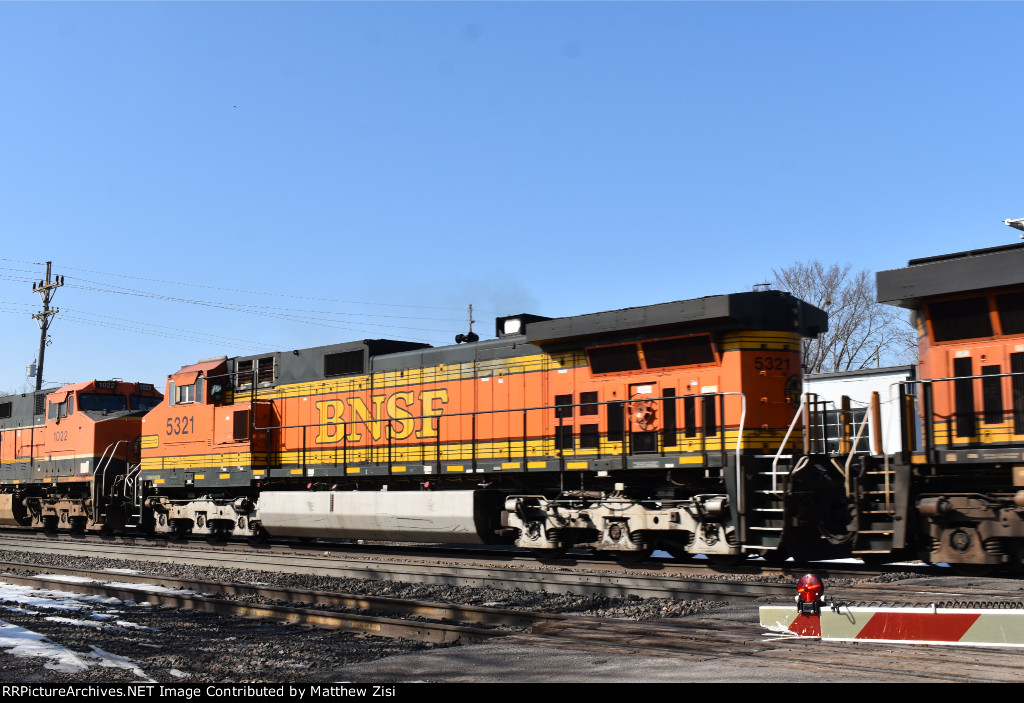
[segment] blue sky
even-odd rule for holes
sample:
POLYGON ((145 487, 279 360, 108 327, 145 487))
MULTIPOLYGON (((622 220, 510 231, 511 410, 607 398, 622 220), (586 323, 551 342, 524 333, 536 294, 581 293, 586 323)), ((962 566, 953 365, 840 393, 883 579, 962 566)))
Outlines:
POLYGON ((114 377, 162 383, 167 374, 199 358, 314 346, 353 339, 386 337, 446 344, 466 328, 466 305, 474 304, 475 330, 492 337, 494 316, 522 312, 560 316, 745 290, 796 260, 820 259, 875 270, 896 268, 911 258, 1018 241, 1001 219, 1022 217, 1024 56, 1012 30, 1024 24, 1024 3, 772 3, 316 2, 0 3, 0 325, 0 391, 25 389, 24 367, 37 355, 39 332, 30 315, 41 306, 30 288, 50 259, 67 284, 58 291, 44 378, 55 383, 114 377))

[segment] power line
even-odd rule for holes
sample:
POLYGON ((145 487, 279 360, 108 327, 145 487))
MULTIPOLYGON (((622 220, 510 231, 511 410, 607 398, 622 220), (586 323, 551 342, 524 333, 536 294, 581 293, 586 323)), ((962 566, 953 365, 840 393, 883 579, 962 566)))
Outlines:
MULTIPOLYGON (((75 267, 71 266, 63 266, 63 270, 79 271, 135 280, 176 285, 252 295, 260 295, 335 303, 358 305, 393 307, 403 307, 413 309, 459 310, 460 308, 441 306, 412 305, 400 303, 388 303, 314 297, 275 292, 228 288, 197 283, 142 277, 75 267)), ((0 258, 0 261, 36 265, 36 263, 4 258, 0 258)), ((99 285, 114 285, 88 281, 99 285)), ((19 271, 21 269, 4 269, 19 271)))
MULTIPOLYGON (((147 326, 179 331, 189 335, 188 340, 197 340, 196 334, 211 340, 222 339, 232 341, 240 341, 258 348, 270 349, 275 348, 280 349, 289 348, 294 345, 266 343, 240 338, 202 333, 195 330, 183 330, 153 323, 108 316, 82 309, 64 307, 62 317, 69 320, 67 313, 71 312, 82 315, 114 320, 130 327, 107 325, 97 322, 93 323, 98 326, 134 331, 140 326, 147 326)), ((449 331, 369 323, 351 323, 347 326, 320 322, 299 316, 276 313, 263 313, 254 310, 240 309, 235 311, 284 321, 311 324, 332 329, 343 330, 359 334, 376 333, 380 331, 363 328, 370 327, 389 329, 408 329, 444 333, 449 331)), ((25 311, 0 308, 0 312, 19 315, 29 313, 25 311)), ((32 307, 25 304, 0 302, 2 304, 32 307)), ((186 339, 178 335, 168 334, 168 338, 186 339)), ((430 341, 422 339, 414 341, 430 341)))
MULTIPOLYGON (((106 293, 161 300, 249 314, 257 316, 309 324, 337 329, 346 329, 352 331, 360 331, 357 327, 333 325, 308 316, 287 314, 289 308, 270 308, 247 304, 223 303, 178 297, 129 289, 105 288, 68 284, 70 288, 106 293), (268 312, 272 310, 279 310, 282 312, 268 312)), ((449 330, 389 324, 363 323, 350 323, 350 325, 356 325, 441 333, 445 333, 449 330)), ((331 313, 323 311, 311 311, 320 315, 329 314, 346 314, 344 313, 331 313)), ((389 316, 373 316, 386 318, 389 316)))
MULTIPOLYGON (((395 330, 395 334, 400 337, 436 343, 438 335, 449 335, 451 327, 441 328, 355 320, 350 318, 371 318, 377 320, 417 320, 423 322, 455 323, 460 321, 452 318, 412 315, 392 315, 370 312, 360 312, 267 306, 254 303, 229 303, 198 299, 148 291, 110 283, 75 277, 68 286, 75 289, 105 294, 130 296, 242 313, 282 321, 348 331, 357 334, 380 334, 380 330, 395 330), (423 333, 430 335, 433 339, 423 339, 423 333)), ((75 267, 67 267, 71 270, 93 273, 121 278, 208 289, 322 302, 428 310, 454 310, 449 307, 354 301, 239 289, 128 275, 75 267)), ((25 281, 22 277, 0 273, 0 280, 25 281)), ((0 271, 29 272, 12 267, 0 267, 0 271)), ((15 263, 32 263, 1 257, 0 261, 15 263)), ((127 324, 136 325, 141 323, 126 320, 127 324)), ((94 314, 79 309, 80 314, 94 314)), ((186 334, 201 334, 193 330, 186 334)), ((264 345, 272 348, 276 345, 264 345)))
MULTIPOLYGON (((378 313, 356 313, 340 311, 302 309, 279 307, 272 307, 250 303, 228 303, 189 298, 184 298, 160 293, 156 293, 78 278, 74 280, 106 287, 102 288, 70 284, 69 286, 77 289, 116 294, 150 298, 237 311, 243 311, 247 308, 257 308, 263 310, 276 310, 284 312, 313 313, 324 315, 338 315, 358 317, 367 317, 391 319, 407 319, 452 322, 459 321, 455 318, 444 318, 434 317, 385 315, 378 313)), ((408 328, 412 329, 427 329, 425 328, 408 328)))

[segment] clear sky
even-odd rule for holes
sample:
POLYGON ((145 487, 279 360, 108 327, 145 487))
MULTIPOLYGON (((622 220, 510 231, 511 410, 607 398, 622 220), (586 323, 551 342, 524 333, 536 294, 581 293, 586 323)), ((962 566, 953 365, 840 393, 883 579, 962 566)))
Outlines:
POLYGON ((495 316, 520 312, 558 316, 748 290, 778 267, 813 258, 876 270, 900 267, 911 258, 1018 241, 1001 219, 1024 217, 1024 48, 1016 30, 1024 24, 1024 3, 660 2, 654 3, 0 2, 0 391, 25 390, 25 366, 36 356, 40 331, 29 315, 41 307, 32 287, 49 259, 64 277, 44 369, 48 384, 115 377, 163 384, 167 374, 202 357, 284 350, 379 336, 446 344, 466 328, 466 306, 473 303, 476 331, 493 337, 495 316))

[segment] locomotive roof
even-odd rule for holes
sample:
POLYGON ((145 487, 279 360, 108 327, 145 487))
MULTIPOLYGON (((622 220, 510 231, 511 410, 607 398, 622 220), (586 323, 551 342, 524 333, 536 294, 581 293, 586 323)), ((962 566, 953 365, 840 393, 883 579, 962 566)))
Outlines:
POLYGON ((168 378, 186 383, 194 382, 193 372, 209 371, 223 363, 227 363, 227 373, 238 373, 240 364, 271 356, 276 359, 274 381, 256 381, 261 386, 325 379, 328 358, 358 354, 362 360, 352 360, 339 375, 393 371, 439 364, 477 362, 536 354, 541 347, 551 350, 581 348, 589 344, 619 341, 651 335, 683 334, 724 330, 787 331, 813 337, 827 330, 827 313, 785 292, 775 291, 758 291, 724 295, 552 319, 535 315, 519 315, 525 323, 525 332, 490 340, 436 347, 425 344, 380 339, 355 341, 298 350, 206 360, 183 367, 168 378))
POLYGON ((877 286, 877 298, 879 302, 912 309, 919 309, 924 299, 937 296, 1020 284, 1024 282, 1024 243, 1015 244, 910 260, 907 267, 878 272, 876 276, 877 286))
POLYGON ((528 342, 539 345, 598 337, 614 336, 642 330, 666 334, 687 332, 699 327, 700 331, 729 329, 769 331, 793 331, 812 338, 827 330, 827 313, 785 292, 777 291, 758 291, 706 297, 535 322, 527 326, 526 336, 528 342))
POLYGON ((37 402, 36 397, 43 398, 61 389, 55 386, 42 389, 38 391, 32 391, 4 396, 0 396, 0 407, 3 411, 0 415, 0 428, 15 427, 25 423, 31 424, 35 419, 44 417, 44 412, 35 412, 40 407, 45 409, 45 401, 41 400, 37 402))

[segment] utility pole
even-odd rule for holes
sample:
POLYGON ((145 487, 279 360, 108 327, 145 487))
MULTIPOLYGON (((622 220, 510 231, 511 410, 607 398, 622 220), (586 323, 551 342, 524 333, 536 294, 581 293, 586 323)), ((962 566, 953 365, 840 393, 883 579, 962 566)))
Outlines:
POLYGON ((52 317, 60 311, 56 308, 51 310, 49 306, 56 289, 64 285, 64 276, 59 276, 51 279, 51 261, 46 261, 46 282, 33 283, 33 291, 38 293, 43 303, 43 310, 39 313, 33 314, 32 317, 37 320, 41 331, 41 335, 36 376, 36 391, 41 390, 43 376, 44 356, 48 330, 52 317))

